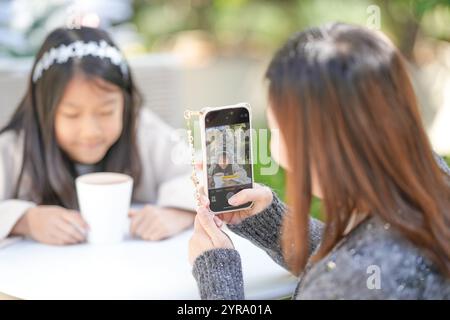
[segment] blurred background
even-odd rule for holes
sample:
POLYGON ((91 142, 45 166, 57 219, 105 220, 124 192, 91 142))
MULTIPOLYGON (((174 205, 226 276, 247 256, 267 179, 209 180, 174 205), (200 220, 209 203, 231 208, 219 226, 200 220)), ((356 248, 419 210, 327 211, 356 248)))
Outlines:
MULTIPOLYGON (((333 21, 350 22, 381 30, 390 37, 406 57, 420 103, 423 120, 435 149, 442 156, 450 153, 450 0, 340 0, 280 0, 276 1, 258 0, 85 0, 0 0, 0 126, 5 123, 23 94, 35 52, 47 34, 55 27, 85 25, 106 28, 128 57, 139 86, 144 95, 147 107, 151 108, 174 127, 183 127, 182 111, 186 108, 199 109, 205 106, 221 106, 246 101, 253 106, 255 128, 266 128, 264 113, 266 102, 263 74, 271 56, 290 34, 306 27, 333 21)), ((273 175, 261 175, 259 168, 270 164, 256 156, 255 179, 270 185, 284 195, 284 173, 280 171, 273 175)))

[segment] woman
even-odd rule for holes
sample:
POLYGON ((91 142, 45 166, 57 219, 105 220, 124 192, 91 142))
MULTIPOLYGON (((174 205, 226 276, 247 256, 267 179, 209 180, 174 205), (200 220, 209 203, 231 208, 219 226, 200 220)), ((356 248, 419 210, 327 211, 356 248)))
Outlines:
POLYGON ((204 198, 198 212, 190 245, 190 258, 202 299, 244 299, 240 257, 229 239, 220 229, 222 222, 228 223, 230 229, 264 249, 274 260, 300 277, 293 298, 297 299, 450 299, 450 199, 449 170, 441 160, 436 161, 419 116, 416 99, 400 54, 385 38, 366 29, 345 24, 334 24, 304 31, 292 37, 274 57, 267 71, 270 106, 267 111, 269 126, 281 132, 279 149, 272 145, 276 159, 288 172, 288 195, 290 211, 266 186, 244 190, 229 199, 230 204, 239 205, 249 201, 254 201, 253 209, 213 217, 208 210, 208 201, 204 198), (324 225, 308 215, 312 194, 323 199, 324 225))

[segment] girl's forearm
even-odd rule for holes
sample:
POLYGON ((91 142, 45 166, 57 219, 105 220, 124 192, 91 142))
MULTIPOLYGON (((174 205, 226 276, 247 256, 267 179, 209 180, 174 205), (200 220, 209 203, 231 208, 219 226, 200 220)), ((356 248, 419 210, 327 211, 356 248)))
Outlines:
POLYGON ((33 209, 28 209, 23 215, 16 223, 12 229, 10 233, 11 236, 28 236, 29 234, 28 216, 30 212, 33 209))

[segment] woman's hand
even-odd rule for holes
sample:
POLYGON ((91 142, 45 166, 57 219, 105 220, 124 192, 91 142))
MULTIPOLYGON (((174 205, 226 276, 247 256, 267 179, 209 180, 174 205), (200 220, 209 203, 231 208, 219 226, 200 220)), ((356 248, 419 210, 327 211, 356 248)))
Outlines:
POLYGON ((234 248, 233 244, 229 237, 220 229, 222 222, 204 206, 202 206, 197 209, 197 213, 194 224, 194 232, 189 242, 189 261, 192 265, 197 257, 208 250, 220 248, 234 248))
POLYGON ((155 241, 164 239, 172 236, 191 226, 194 220, 194 214, 193 212, 169 208, 163 208, 151 205, 146 205, 143 209, 136 211, 130 211, 129 215, 131 219, 130 234, 133 236, 139 237, 145 240, 155 241))
MULTIPOLYGON (((249 189, 244 189, 234 195, 228 200, 229 204, 236 206, 242 205, 248 202, 253 202, 253 206, 251 208, 227 213, 218 214, 217 216, 226 223, 231 224, 237 224, 241 222, 246 218, 255 215, 259 213, 265 209, 272 203, 273 199, 273 195, 271 189, 265 186, 260 185, 255 183, 253 188, 249 189)), ((203 186, 200 190, 200 202, 204 207, 209 208, 209 201, 204 192, 203 186)))
POLYGON ((47 206, 43 205, 28 209, 24 215, 16 224, 11 233, 11 234, 28 236, 39 242, 54 245, 64 245, 80 243, 85 241, 88 229, 88 225, 77 211, 69 210, 59 206, 47 206))

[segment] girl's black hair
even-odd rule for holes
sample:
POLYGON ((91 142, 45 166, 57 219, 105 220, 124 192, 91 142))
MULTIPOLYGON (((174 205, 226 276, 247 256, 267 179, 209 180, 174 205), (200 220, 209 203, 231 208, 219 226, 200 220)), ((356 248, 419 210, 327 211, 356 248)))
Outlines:
MULTIPOLYGON (((104 171, 126 173, 133 177, 135 186, 139 184, 139 179, 141 175, 141 165, 137 145, 137 117, 142 101, 141 97, 134 85, 129 68, 127 72, 122 72, 120 67, 112 63, 110 59, 91 56, 85 56, 81 58, 71 58, 65 63, 60 64, 56 63, 50 66, 34 84, 32 80, 33 71, 29 77, 27 91, 8 124, 0 130, 0 134, 12 129, 18 134, 24 134, 24 146, 22 166, 15 190, 15 198, 20 197, 19 191, 24 182, 25 173, 29 176, 31 185, 29 198, 37 204, 58 205, 68 208, 78 208, 74 180, 77 175, 74 164, 58 145, 56 139, 54 122, 56 109, 64 93, 66 87, 75 74, 81 73, 89 79, 101 79, 120 88, 123 94, 124 102, 123 127, 121 135, 108 151, 104 158, 97 164, 100 171, 104 171)), ((36 64, 46 52, 63 44, 67 45, 79 40, 85 42, 93 41, 97 42, 104 41, 112 46, 117 47, 105 31, 94 28, 82 27, 77 29, 58 28, 48 35, 36 56, 32 71, 36 68, 36 64)))

